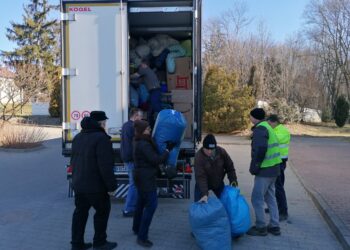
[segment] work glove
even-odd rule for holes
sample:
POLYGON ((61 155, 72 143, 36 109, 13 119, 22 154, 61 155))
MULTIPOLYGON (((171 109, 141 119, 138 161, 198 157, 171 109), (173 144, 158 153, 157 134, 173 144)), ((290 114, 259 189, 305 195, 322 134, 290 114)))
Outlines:
POLYGON ((235 181, 233 181, 229 184, 233 187, 237 187, 238 185, 238 183, 236 179, 235 181))
POLYGON ((166 144, 166 149, 170 152, 176 145, 177 144, 170 141, 167 141, 166 144))
POLYGON ((208 197, 209 196, 205 195, 197 202, 202 203, 208 203, 208 197))
POLYGON ((116 196, 117 192, 117 188, 116 190, 109 192, 107 193, 111 196, 116 196))

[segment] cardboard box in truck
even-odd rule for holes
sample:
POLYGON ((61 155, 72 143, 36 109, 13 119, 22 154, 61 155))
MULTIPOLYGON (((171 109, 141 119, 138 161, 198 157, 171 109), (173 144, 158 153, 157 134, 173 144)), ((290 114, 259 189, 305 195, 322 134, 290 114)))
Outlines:
POLYGON ((167 79, 168 89, 172 90, 175 89, 192 89, 192 62, 191 57, 178 57, 180 58, 175 58, 175 72, 172 74, 167 73, 167 79))
POLYGON ((182 90, 175 89, 171 90, 171 101, 174 103, 192 103, 193 95, 193 90, 182 90))

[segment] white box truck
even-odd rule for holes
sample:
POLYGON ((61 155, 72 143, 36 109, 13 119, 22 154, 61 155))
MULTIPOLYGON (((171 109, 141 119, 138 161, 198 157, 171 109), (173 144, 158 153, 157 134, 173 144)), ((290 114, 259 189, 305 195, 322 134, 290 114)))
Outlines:
MULTIPOLYGON (((119 185, 117 197, 122 198, 126 196, 128 185, 127 171, 123 167, 120 157, 120 133, 123 123, 128 120, 129 102, 129 83, 130 67, 129 63, 130 37, 137 37, 148 38, 158 34, 165 34, 177 40, 191 40, 192 47, 191 56, 192 71, 191 76, 192 87, 191 100, 186 100, 192 107, 186 117, 190 117, 186 140, 182 142, 179 157, 178 175, 170 180, 163 176, 158 179, 160 194, 176 198, 190 198, 191 169, 196 146, 201 139, 201 0, 75 0, 61 0, 62 76, 62 152, 64 156, 69 157, 71 152, 72 139, 79 132, 81 119, 93 110, 104 110, 109 118, 107 125, 108 134, 112 137, 113 146, 115 153, 115 173, 119 185)), ((72 166, 67 166, 68 180, 70 175, 72 166)), ((72 194, 71 187, 68 194, 72 194)))

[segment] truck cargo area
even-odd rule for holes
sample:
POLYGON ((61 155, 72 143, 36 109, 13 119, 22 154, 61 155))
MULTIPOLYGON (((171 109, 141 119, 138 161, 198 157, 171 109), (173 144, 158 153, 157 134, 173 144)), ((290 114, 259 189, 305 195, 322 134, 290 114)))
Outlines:
MULTIPOLYGON (((186 130, 185 137, 181 147, 195 149, 194 128, 194 89, 196 88, 193 76, 193 67, 194 63, 193 46, 195 42, 193 39, 193 19, 194 15, 192 1, 128 1, 128 8, 129 44, 130 68, 130 73, 135 72, 142 57, 147 56, 152 61, 157 60, 166 49, 170 48, 176 49, 176 45, 171 45, 176 41, 180 47, 185 42, 190 48, 191 52, 174 58, 175 68, 174 72, 169 73, 165 60, 161 65, 152 63, 151 67, 155 70, 162 85, 162 108, 170 108, 181 112, 185 117, 188 123, 186 130), (171 40, 170 46, 166 48, 163 43, 167 36, 171 40), (146 47, 150 48, 149 55, 141 54, 148 52, 140 51, 146 47)), ((171 50, 169 53, 175 52, 171 50)))

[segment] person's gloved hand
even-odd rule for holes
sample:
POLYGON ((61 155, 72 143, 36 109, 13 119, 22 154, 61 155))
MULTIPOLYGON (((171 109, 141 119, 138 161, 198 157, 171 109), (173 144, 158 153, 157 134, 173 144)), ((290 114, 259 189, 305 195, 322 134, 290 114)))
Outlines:
POLYGON ((238 185, 238 181, 236 180, 234 181, 232 181, 230 185, 233 187, 237 187, 238 185))
POLYGON ((176 145, 177 144, 170 141, 167 141, 166 144, 166 149, 169 151, 171 151, 176 145))
POLYGON ((115 196, 117 192, 117 188, 116 190, 109 192, 107 193, 111 196, 115 196))
POLYGON ((202 203, 208 203, 208 197, 209 196, 205 195, 197 202, 202 203))

